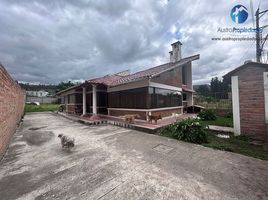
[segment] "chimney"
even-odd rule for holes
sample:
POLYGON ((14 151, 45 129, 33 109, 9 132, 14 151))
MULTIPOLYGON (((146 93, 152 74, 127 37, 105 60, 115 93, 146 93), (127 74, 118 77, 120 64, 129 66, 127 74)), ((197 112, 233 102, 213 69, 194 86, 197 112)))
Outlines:
POLYGON ((173 51, 171 51, 169 52, 170 56, 170 62, 174 62, 173 59, 173 51))
POLYGON ((171 62, 174 61, 172 62, 176 62, 180 60, 181 58, 181 47, 182 43, 178 41, 176 42, 171 44, 172 48, 173 56, 172 56, 173 58, 171 62))

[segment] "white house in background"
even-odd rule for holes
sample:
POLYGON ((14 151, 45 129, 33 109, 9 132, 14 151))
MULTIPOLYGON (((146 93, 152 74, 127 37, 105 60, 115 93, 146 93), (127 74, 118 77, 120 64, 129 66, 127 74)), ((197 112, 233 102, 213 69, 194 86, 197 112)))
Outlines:
POLYGON ((49 93, 47 91, 41 90, 39 91, 26 91, 27 96, 42 97, 46 97, 49 93))

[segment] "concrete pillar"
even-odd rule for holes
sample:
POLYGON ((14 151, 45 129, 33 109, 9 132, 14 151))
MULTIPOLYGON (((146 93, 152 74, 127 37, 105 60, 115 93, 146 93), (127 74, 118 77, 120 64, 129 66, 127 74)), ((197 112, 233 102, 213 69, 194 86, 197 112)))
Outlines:
POLYGON ((83 87, 83 115, 86 115, 86 87, 83 87))
POLYGON ((96 89, 97 85, 92 85, 92 95, 93 109, 93 115, 97 114, 97 94, 96 89))
POLYGON ((186 93, 186 96, 187 106, 192 106, 193 104, 193 93, 186 93))
POLYGON ((240 119, 240 112, 239 95, 239 85, 238 76, 233 76, 231 77, 232 89, 232 101, 233 117, 234 129, 234 133, 235 135, 239 135, 241 134, 240 119))

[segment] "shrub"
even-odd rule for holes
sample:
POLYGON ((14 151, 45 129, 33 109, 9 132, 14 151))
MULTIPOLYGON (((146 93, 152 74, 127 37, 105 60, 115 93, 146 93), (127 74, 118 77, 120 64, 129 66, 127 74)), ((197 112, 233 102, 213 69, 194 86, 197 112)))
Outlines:
POLYGON ((176 139, 182 140, 188 142, 197 143, 199 144, 208 142, 207 141, 207 133, 204 125, 200 121, 199 119, 189 119, 191 118, 184 120, 168 126, 164 128, 161 132, 161 134, 167 136, 172 137, 176 139))
POLYGON ((228 112, 225 117, 228 118, 233 118, 233 113, 232 112, 228 112))
POLYGON ((211 120, 216 120, 216 116, 214 112, 212 110, 204 109, 206 110, 202 110, 199 114, 198 112, 198 117, 201 118, 201 119, 206 121, 211 120))

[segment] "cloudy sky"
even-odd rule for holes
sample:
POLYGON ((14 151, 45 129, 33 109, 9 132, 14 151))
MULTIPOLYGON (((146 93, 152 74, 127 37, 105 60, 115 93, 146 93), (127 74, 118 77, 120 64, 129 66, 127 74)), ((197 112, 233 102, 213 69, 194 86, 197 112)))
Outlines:
MULTIPOLYGON (((14 79, 25 82, 38 83, 57 83, 61 81, 88 79, 129 69, 133 72, 155 66, 169 61, 168 51, 172 50, 169 44, 179 39, 183 44, 182 53, 183 57, 200 54, 200 60, 194 62, 193 71, 194 84, 206 83, 214 76, 220 76, 240 65, 246 60, 255 59, 255 41, 212 41, 211 37, 235 36, 225 33, 219 33, 217 28, 248 27, 253 26, 250 8, 250 1, 220 0, 192 0, 188 1, 176 0, 64 0, 0 0, 0 61, 8 70, 14 79), (241 4, 247 7, 249 11, 249 16, 247 21, 241 25, 235 24, 230 17, 230 11, 236 4, 241 4)), ((253 5, 255 11, 260 4, 261 10, 268 9, 268 0, 254 0, 253 5)), ((268 20, 268 12, 262 19, 262 23, 268 20)))

